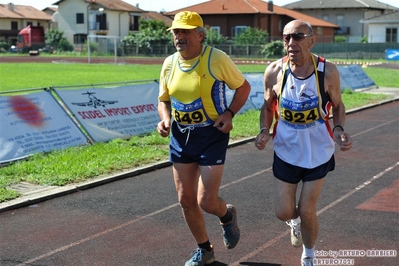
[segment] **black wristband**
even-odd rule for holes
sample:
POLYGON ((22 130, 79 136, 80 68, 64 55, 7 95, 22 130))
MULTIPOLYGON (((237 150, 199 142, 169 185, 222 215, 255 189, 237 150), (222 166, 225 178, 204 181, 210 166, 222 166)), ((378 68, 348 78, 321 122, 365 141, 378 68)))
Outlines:
POLYGON ((267 133, 269 133, 269 129, 266 127, 261 127, 260 130, 259 134, 262 134, 264 130, 267 130, 267 133))
POLYGON ((336 128, 340 128, 343 132, 344 130, 344 129, 341 125, 337 125, 333 127, 333 132, 334 132, 336 128))
POLYGON ((225 109, 225 113, 226 111, 230 113, 232 118, 235 116, 234 110, 233 112, 230 108, 226 108, 228 109, 225 109))

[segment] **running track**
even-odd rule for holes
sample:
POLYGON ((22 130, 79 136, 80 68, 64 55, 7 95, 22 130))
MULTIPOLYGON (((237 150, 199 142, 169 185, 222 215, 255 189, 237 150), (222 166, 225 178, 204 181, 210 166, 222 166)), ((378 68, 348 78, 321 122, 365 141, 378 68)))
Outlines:
MULTIPOLYGON (((182 217, 175 193, 170 166, 158 170, 50 200, 31 206, 0 213, 0 265, 86 266, 153 265, 184 265, 195 245, 182 217)), ((345 259, 346 265, 399 266, 398 250, 399 228, 399 101, 348 114, 345 128, 352 136, 354 144, 350 152, 336 151, 336 170, 326 178, 318 208, 320 228, 316 249, 320 259, 324 259, 332 265, 342 265, 338 259, 345 259), (334 260, 333 252, 339 252, 343 255, 334 260)), ((215 248, 216 261, 213 265, 257 265, 261 266, 284 265, 300 265, 301 249, 291 248, 288 226, 276 219, 273 212, 272 161, 272 146, 262 151, 256 150, 252 141, 229 149, 221 192, 223 199, 237 206, 242 237, 237 247, 228 251, 223 246, 218 219, 206 214, 209 237, 215 248)))

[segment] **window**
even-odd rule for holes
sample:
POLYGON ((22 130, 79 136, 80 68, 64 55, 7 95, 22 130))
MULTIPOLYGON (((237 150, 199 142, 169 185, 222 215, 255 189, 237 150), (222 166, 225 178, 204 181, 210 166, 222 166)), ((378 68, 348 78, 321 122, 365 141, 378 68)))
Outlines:
POLYGON ((129 30, 132 31, 138 31, 139 29, 139 22, 140 16, 136 16, 131 14, 129 17, 129 30))
POLYGON ((11 30, 18 30, 18 22, 16 21, 11 21, 11 30))
POLYGON ((79 24, 84 24, 84 13, 77 13, 76 16, 76 23, 79 24))
POLYGON ((220 34, 220 26, 210 26, 210 30, 215 33, 218 34, 220 34))
POLYGON ((107 20, 106 13, 101 13, 96 15, 96 23, 98 26, 97 25, 97 30, 105 30, 109 29, 107 27, 107 20))
POLYGON ((317 35, 323 35, 323 27, 317 27, 317 31, 316 29, 317 35))
POLYGON ((398 36, 397 33, 397 28, 386 28, 386 42, 389 43, 396 42, 398 41, 397 36, 398 36))
POLYGON ((327 21, 329 21, 329 15, 328 14, 324 14, 323 16, 322 14, 322 20, 327 21))
POLYGON ((336 24, 338 24, 340 26, 344 26, 344 16, 342 15, 337 15, 337 19, 336 17, 337 21, 336 24))
POLYGON ((85 34, 75 34, 74 37, 74 44, 84 44, 87 39, 87 35, 85 34))
POLYGON ((233 27, 232 30, 233 31, 232 34, 233 37, 238 37, 239 35, 247 30, 248 26, 235 26, 237 27, 233 27))

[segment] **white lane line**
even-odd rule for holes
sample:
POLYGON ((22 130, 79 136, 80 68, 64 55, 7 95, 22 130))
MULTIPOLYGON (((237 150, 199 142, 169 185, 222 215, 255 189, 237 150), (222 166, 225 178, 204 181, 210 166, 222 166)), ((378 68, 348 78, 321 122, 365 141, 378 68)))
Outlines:
MULTIPOLYGON (((92 240, 99 237, 103 236, 116 230, 118 230, 142 220, 163 212, 180 205, 177 203, 167 207, 128 222, 112 228, 106 230, 70 244, 59 248, 37 257, 26 261, 16 266, 24 266, 37 261, 51 256, 59 252, 64 251, 70 248, 92 240)), ((263 245, 255 251, 251 252, 246 256, 240 259, 240 260, 244 259, 249 258, 259 253, 285 236, 290 233, 289 229, 278 236, 272 239, 263 245)), ((221 186, 220 189, 222 189, 234 184, 238 183, 266 172, 271 171, 271 167, 268 168, 253 174, 234 181, 221 186)), ((348 193, 341 198, 327 206, 318 212, 318 215, 323 212, 330 208, 351 195, 362 188, 367 184, 363 184, 363 186, 356 190, 348 193)), ((382 126, 399 120, 398 118, 357 134, 351 136, 354 137, 375 129, 382 126)), ((237 261, 232 265, 239 265, 239 261, 237 261)), ((398 162, 393 167, 393 168, 397 166, 398 162)))
MULTIPOLYGON (((392 170, 399 165, 399 162, 396 162, 396 163, 373 177, 367 181, 361 184, 338 199, 331 203, 326 206, 317 212, 318 216, 330 209, 337 204, 341 202, 352 195, 365 187, 381 177, 392 170)), ((275 243, 287 235, 290 234, 290 228, 279 235, 272 239, 267 242, 255 250, 249 253, 245 256, 236 261, 229 265, 233 266, 237 266, 241 265, 240 262, 246 261, 256 255, 262 252, 275 243)))
POLYGON ((109 229, 103 231, 80 240, 54 250, 42 255, 35 258, 33 258, 22 263, 17 265, 18 266, 28 265, 33 263, 37 261, 51 256, 57 253, 79 245, 105 235, 114 231, 118 230, 135 223, 163 212, 175 207, 179 205, 178 203, 171 205, 149 214, 135 219, 125 223, 109 229))
POLYGON ((399 118, 392 120, 379 125, 368 129, 366 130, 350 136, 352 137, 352 138, 366 133, 381 127, 386 125, 390 124, 399 120, 399 118))
MULTIPOLYGON (((156 215, 178 206, 180 206, 179 203, 176 203, 171 205, 151 213, 130 221, 125 223, 103 231, 80 240, 64 246, 39 256, 26 261, 16 266, 23 266, 31 264, 35 262, 49 257, 55 254, 66 250, 92 240, 103 236, 107 234, 123 228, 145 219, 156 215)), ((220 189, 225 188, 232 185, 246 180, 264 173, 268 171, 271 171, 271 167, 231 182, 224 185, 220 187, 220 189)))

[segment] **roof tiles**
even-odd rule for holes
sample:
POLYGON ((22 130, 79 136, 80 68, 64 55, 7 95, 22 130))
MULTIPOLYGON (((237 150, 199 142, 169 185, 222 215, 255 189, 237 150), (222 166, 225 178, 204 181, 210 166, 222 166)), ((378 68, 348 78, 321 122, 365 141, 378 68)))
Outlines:
POLYGON ((373 0, 303 0, 295 2, 285 5, 284 7, 292 9, 324 9, 328 8, 343 9, 357 9, 361 8, 380 9, 399 9, 395 7, 379 1, 373 0))
MULTIPOLYGON (((144 11, 137 7, 120 0, 85 0, 85 2, 92 4, 96 4, 103 7, 104 8, 110 10, 125 11, 132 12, 136 12, 140 13, 144 11)), ((63 2, 68 1, 66 0, 60 0, 52 4, 57 5, 63 2)))
POLYGON ((0 18, 21 19, 30 19, 47 20, 51 20, 51 16, 50 15, 31 6, 21 5, 7 4, 0 4, 0 18))
POLYGON ((206 2, 184 8, 171 12, 165 13, 169 15, 173 15, 181 11, 186 10, 194 11, 202 15, 232 14, 266 14, 285 15, 290 17, 294 19, 300 19, 309 22, 313 26, 333 27, 335 28, 339 27, 338 25, 303 14, 296 11, 275 5, 273 5, 272 12, 269 8, 269 3, 261 0, 211 0, 206 2))

